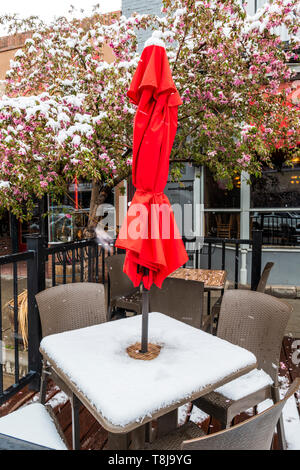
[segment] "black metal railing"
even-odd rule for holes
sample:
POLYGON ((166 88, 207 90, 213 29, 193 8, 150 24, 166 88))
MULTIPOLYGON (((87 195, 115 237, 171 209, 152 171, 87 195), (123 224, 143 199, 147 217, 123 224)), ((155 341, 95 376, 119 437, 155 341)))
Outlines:
MULTIPOLYGON (((240 256, 242 248, 251 249, 251 289, 256 290, 260 278, 261 272, 262 244, 262 231, 258 230, 252 230, 252 239, 229 239, 208 237, 204 237, 200 246, 196 238, 192 239, 183 239, 189 256, 189 260, 185 266, 190 267, 199 268, 204 267, 208 269, 214 269, 227 270, 229 264, 233 260, 228 260, 228 254, 234 251, 233 263, 234 265, 233 274, 234 272, 233 284, 235 289, 239 287, 240 256), (219 257, 214 256, 218 252, 219 257)), ((211 292, 207 291, 207 312, 209 315, 211 308, 211 292)))
POLYGON ((300 246, 300 218, 299 214, 287 213, 279 213, 273 214, 263 213, 259 213, 252 216, 252 222, 253 226, 262 231, 263 240, 263 244, 267 245, 282 246, 300 246))
MULTIPOLYGON (((37 340, 39 337, 39 319, 38 312, 31 308, 37 286, 35 285, 36 279, 36 257, 34 252, 28 251, 27 252, 8 255, 0 257, 0 268, 11 265, 11 279, 13 290, 12 308, 13 314, 12 330, 13 336, 14 364, 14 384, 9 386, 5 386, 4 379, 4 361, 5 345, 3 339, 3 322, 2 301, 3 295, 2 286, 0 283, 0 405, 2 404, 26 385, 38 378, 37 358, 39 353, 39 344, 37 340), (20 363, 19 359, 20 355, 19 323, 18 318, 18 267, 22 262, 27 264, 27 290, 31 294, 27 296, 28 314, 28 367, 27 372, 21 377, 20 370, 20 363)), ((2 281, 0 276, 0 282, 2 281)))
MULTIPOLYGON (((110 250, 106 250, 93 239, 46 246, 43 238, 39 235, 29 235, 27 239, 28 252, 9 255, 0 257, 0 267, 12 263, 13 301, 14 358, 15 362, 14 382, 12 386, 5 388, 3 381, 3 366, 0 354, 0 405, 28 384, 31 389, 38 390, 41 370, 41 357, 39 351, 41 336, 41 329, 38 310, 35 295, 46 288, 69 282, 94 282, 105 283, 107 279, 106 275, 105 258, 123 250, 117 250, 113 243, 110 250), (18 262, 27 261, 27 283, 28 331, 28 371, 22 378, 19 373, 19 344, 18 335, 19 331, 18 318, 18 262)), ((239 272, 239 254, 242 245, 252 246, 251 288, 256 289, 260 277, 261 269, 262 232, 253 230, 253 240, 238 239, 204 238, 204 245, 200 246, 192 240, 184 240, 190 259, 187 266, 191 263, 196 268, 202 267, 201 260, 206 260, 206 268, 226 269, 229 262, 227 256, 227 247, 234 248, 234 287, 238 288, 239 272), (218 262, 213 259, 217 248, 221 250, 221 256, 218 262)), ((0 285, 0 342, 2 339, 1 283, 0 285)), ((208 291, 208 314, 210 311, 210 295, 208 291)))

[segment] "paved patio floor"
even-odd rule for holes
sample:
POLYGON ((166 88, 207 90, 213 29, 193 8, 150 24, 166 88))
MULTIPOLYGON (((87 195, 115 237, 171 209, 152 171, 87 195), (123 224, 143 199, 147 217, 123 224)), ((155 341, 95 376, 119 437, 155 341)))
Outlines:
POLYGON ((285 299, 287 302, 293 306, 293 311, 289 322, 286 330, 286 334, 295 338, 300 338, 300 298, 298 299, 285 299))

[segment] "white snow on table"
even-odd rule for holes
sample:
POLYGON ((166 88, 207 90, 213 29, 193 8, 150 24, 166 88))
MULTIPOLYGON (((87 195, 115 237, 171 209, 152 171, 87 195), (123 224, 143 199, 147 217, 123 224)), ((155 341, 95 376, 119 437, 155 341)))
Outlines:
POLYGON ((251 394, 269 385, 273 384, 272 378, 264 371, 260 369, 254 369, 248 373, 214 390, 229 399, 234 400, 238 400, 251 394))
POLYGON ((34 403, 26 406, 5 416, 0 419, 0 433, 10 436, 57 450, 68 450, 57 431, 55 424, 44 406, 38 403, 34 403))
POLYGON ((128 346, 140 340, 141 328, 141 316, 137 316, 49 336, 44 338, 41 343, 41 348, 72 381, 93 405, 112 425, 123 426, 133 422, 139 422, 146 416, 150 417, 160 409, 190 397, 193 392, 199 391, 211 384, 215 384, 241 369, 256 364, 256 358, 251 352, 157 312, 149 313, 149 341, 162 346, 160 355, 152 361, 143 361, 130 358, 125 350, 128 346))

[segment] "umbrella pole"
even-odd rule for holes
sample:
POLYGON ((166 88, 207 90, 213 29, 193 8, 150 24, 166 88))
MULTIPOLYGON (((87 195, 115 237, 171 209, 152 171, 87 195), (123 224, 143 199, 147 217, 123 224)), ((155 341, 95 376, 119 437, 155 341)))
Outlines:
POLYGON ((141 347, 141 353, 147 353, 148 351, 148 324, 149 302, 149 290, 147 290, 143 285, 142 290, 142 326, 141 347))

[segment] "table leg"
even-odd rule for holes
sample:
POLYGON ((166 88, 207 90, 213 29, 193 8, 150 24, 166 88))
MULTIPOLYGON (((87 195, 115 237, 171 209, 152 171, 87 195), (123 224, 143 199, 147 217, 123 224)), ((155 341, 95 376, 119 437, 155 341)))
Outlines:
POLYGON ((177 428, 178 422, 178 409, 176 409, 158 418, 157 423, 157 438, 159 438, 167 434, 177 428))
POLYGON ((109 431, 108 436, 108 450, 128 450, 129 443, 130 433, 124 433, 120 434, 116 433, 110 433, 109 431))
POLYGON ((131 432, 131 438, 130 449, 133 450, 142 450, 145 448, 146 430, 146 426, 148 425, 142 425, 131 432))
POLYGON ((48 380, 48 376, 50 375, 49 369, 47 366, 46 361, 43 361, 42 375, 41 378, 40 394, 39 401, 41 404, 45 404, 46 400, 46 396, 48 380))
POLYGON ((70 398, 72 411, 72 442, 73 450, 79 450, 80 448, 80 427, 79 418, 80 402, 78 398, 73 394, 70 398))

